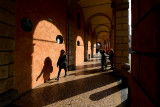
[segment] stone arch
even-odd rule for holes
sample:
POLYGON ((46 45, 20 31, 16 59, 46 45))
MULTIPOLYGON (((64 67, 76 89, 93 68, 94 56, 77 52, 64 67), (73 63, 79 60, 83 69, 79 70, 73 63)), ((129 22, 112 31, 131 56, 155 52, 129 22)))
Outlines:
POLYGON ((87 19, 86 24, 86 29, 87 31, 87 27, 90 22, 91 19, 97 16, 102 16, 106 17, 110 22, 112 26, 112 22, 111 19, 107 14, 103 13, 97 13, 95 14, 94 14, 87 19))
POLYGON ((105 30, 103 30, 97 33, 97 35, 98 35, 103 32, 107 32, 109 34, 111 33, 105 30))
POLYGON ((96 29, 101 26, 105 26, 107 28, 111 31, 111 29, 108 25, 104 24, 100 24, 96 26, 93 30, 94 33, 96 29))
MULTIPOLYGON (((102 43, 102 47, 105 49, 106 49, 107 52, 107 44, 110 38, 110 34, 108 39, 108 36, 107 39, 103 37, 104 38, 100 38, 103 39, 105 41, 103 45, 102 43)), ((98 39, 99 34, 103 32, 107 32, 109 34, 111 33, 105 30, 101 30, 103 31, 98 32, 96 39, 97 41, 98 39)))

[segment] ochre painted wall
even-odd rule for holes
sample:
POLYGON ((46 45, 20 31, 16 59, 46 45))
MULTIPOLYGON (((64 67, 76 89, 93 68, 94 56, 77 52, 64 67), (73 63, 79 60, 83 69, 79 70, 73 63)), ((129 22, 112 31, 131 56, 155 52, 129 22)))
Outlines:
POLYGON ((75 56, 76 54, 75 59, 76 57, 75 61, 76 59, 76 64, 74 65, 78 65, 82 63, 83 61, 84 63, 84 44, 83 40, 81 36, 77 36, 76 41, 79 41, 80 43, 80 47, 79 45, 78 47, 76 43, 76 47, 75 53, 76 51, 75 56))
POLYGON ((89 25, 89 29, 88 42, 88 55, 89 53, 91 57, 91 42, 92 36, 91 38, 92 34, 92 27, 90 23, 89 25))
POLYGON ((15 49, 16 47, 15 56, 15 86, 17 90, 18 88, 19 94, 20 94, 25 92, 43 83, 44 81, 43 74, 36 82, 36 79, 44 68, 44 72, 47 72, 48 68, 44 67, 44 62, 47 57, 50 57, 51 61, 52 61, 53 71, 50 76, 50 78, 52 78, 56 76, 58 72, 57 63, 57 62, 60 52, 61 49, 67 50, 65 49, 66 35, 66 18, 67 20, 66 13, 66 0, 46 0, 48 1, 40 0, 17 0, 17 26, 16 31, 17 33, 16 38, 16 42, 15 49), (32 22, 33 26, 33 28, 31 32, 25 32, 21 27, 21 19, 25 17, 29 18, 32 22), (61 44, 56 43, 56 36, 58 35, 62 35, 65 41, 61 44))
POLYGON ((96 53, 96 33, 94 31, 93 43, 93 55, 97 54, 96 53))
POLYGON ((81 9, 77 9, 77 11, 76 9, 74 14, 75 18, 74 31, 75 43, 74 41, 75 45, 74 44, 75 48, 74 46, 75 49, 75 65, 78 65, 82 63, 83 61, 84 63, 84 33, 85 21, 84 17, 83 12, 81 9), (81 18, 80 16, 80 18, 81 22, 80 29, 77 28, 77 13, 80 13, 81 18), (80 46, 77 46, 77 41, 80 41, 80 46))

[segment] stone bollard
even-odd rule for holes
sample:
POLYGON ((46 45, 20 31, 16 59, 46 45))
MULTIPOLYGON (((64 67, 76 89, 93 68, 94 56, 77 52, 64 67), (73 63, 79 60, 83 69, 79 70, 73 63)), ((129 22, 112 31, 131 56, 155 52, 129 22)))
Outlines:
POLYGON ((128 77, 130 72, 130 64, 128 63, 122 63, 121 68, 122 66, 122 71, 121 72, 123 77, 123 81, 126 85, 128 81, 128 77))
POLYGON ((129 72, 130 68, 130 64, 128 63, 122 63, 121 67, 123 68, 121 69, 127 72, 129 72))

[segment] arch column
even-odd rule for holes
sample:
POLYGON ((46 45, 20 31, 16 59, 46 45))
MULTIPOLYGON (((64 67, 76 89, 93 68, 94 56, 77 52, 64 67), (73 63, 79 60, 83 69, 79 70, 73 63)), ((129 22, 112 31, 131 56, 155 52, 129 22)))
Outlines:
POLYGON ((114 16, 115 24, 114 28, 115 30, 114 47, 115 58, 114 59, 114 66, 116 70, 120 70, 122 69, 121 66, 122 63, 128 63, 129 61, 129 32, 128 28, 129 30, 128 21, 128 11, 129 3, 127 2, 120 2, 120 3, 116 1, 115 2, 114 12, 115 18, 114 16))
POLYGON ((85 31, 84 44, 84 61, 87 61, 88 59, 88 36, 86 32, 85 31))
POLYGON ((91 40, 91 58, 93 58, 94 50, 94 33, 92 33, 91 40))

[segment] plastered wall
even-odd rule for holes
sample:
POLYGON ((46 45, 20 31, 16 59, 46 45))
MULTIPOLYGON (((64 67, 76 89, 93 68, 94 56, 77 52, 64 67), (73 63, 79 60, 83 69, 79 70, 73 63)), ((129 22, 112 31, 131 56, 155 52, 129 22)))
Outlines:
MULTIPOLYGON (((16 55, 15 60, 15 86, 19 93, 20 94, 41 84, 44 82, 43 73, 41 77, 36 81, 37 78, 44 68, 44 63, 46 58, 49 57, 51 61, 51 65, 53 66, 53 71, 50 75, 50 79, 56 76, 58 72, 57 63, 58 58, 60 54, 60 50, 62 49, 66 50, 65 41, 66 43, 66 19, 67 21, 66 12, 66 0, 61 1, 55 0, 49 0, 44 2, 43 0, 30 0, 26 1, 22 0, 17 0, 17 24, 16 33, 17 31, 16 40, 15 51, 16 55), (31 32, 26 32, 22 29, 21 24, 21 20, 26 17, 28 18, 32 21, 33 27, 33 28, 31 32), (58 44, 56 41, 56 36, 61 34, 64 40, 62 44, 58 44), (58 8, 61 7, 61 9, 58 8)), ((47 71, 48 68, 45 68, 44 72, 48 72, 47 71)))

